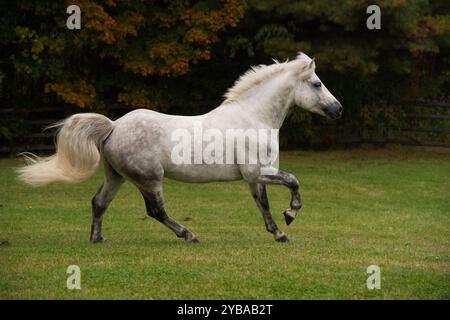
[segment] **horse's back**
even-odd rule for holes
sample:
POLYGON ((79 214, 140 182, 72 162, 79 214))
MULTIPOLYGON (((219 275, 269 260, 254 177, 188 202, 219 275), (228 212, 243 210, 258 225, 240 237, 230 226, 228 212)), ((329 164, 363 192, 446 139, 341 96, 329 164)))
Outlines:
POLYGON ((112 165, 114 169, 123 174, 130 177, 141 176, 146 179, 162 179, 165 167, 170 163, 170 159, 173 142, 171 139, 171 133, 178 128, 183 127, 189 128, 195 119, 200 119, 202 116, 193 117, 169 115, 146 109, 138 109, 128 113, 114 122, 112 131, 110 135, 105 141, 103 147, 103 155, 106 161, 112 165))
POLYGON ((112 132, 105 142, 103 148, 103 154, 106 161, 117 171, 133 180, 140 179, 145 180, 162 179, 164 174, 173 179, 188 182, 205 182, 213 180, 235 180, 242 179, 237 165, 209 165, 205 164, 195 165, 186 164, 182 165, 173 163, 171 156, 173 148, 178 142, 171 139, 175 130, 184 129, 188 135, 194 135, 194 126, 198 123, 202 124, 205 120, 205 115, 199 116, 181 116, 169 115, 149 110, 140 109, 132 111, 114 122, 112 132))

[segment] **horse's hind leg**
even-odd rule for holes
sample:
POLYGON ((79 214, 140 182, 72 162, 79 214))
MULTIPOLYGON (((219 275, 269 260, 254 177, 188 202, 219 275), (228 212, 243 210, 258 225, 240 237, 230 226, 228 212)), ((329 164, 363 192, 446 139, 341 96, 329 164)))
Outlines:
POLYGON ((105 240, 102 235, 102 223, 103 215, 111 201, 117 193, 124 180, 105 160, 104 165, 105 173, 104 182, 95 195, 92 200, 92 222, 90 240, 94 243, 106 241, 105 240))
POLYGON ((266 187, 264 184, 254 183, 250 183, 249 185, 253 197, 255 201, 263 216, 266 226, 266 230, 274 235, 276 241, 285 242, 289 241, 287 236, 279 229, 277 225, 273 219, 272 215, 270 212, 269 204, 266 191, 266 187))
POLYGON ((162 182, 158 181, 154 181, 146 186, 145 188, 140 187, 140 190, 143 196, 146 206, 147 214, 160 222, 173 231, 179 238, 183 238, 189 242, 199 242, 195 235, 188 230, 182 225, 167 215, 164 206, 164 200, 163 193, 162 182))

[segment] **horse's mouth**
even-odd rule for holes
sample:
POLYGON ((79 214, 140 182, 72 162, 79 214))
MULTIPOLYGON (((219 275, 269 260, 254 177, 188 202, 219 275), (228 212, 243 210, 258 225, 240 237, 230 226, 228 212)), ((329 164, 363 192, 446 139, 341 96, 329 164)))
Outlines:
POLYGON ((340 118, 341 118, 342 114, 342 113, 333 112, 326 110, 324 110, 325 115, 328 119, 332 120, 336 120, 340 118))
POLYGON ((323 111, 328 118, 332 120, 336 120, 340 118, 341 118, 343 109, 342 105, 338 102, 335 103, 329 106, 324 107, 323 110, 323 111))

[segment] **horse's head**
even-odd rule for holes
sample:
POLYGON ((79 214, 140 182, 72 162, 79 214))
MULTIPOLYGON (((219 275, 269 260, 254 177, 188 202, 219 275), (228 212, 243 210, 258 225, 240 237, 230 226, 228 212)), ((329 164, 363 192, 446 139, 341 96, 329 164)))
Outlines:
POLYGON ((341 117, 343 108, 339 101, 331 94, 315 73, 315 61, 301 52, 295 61, 290 62, 296 66, 294 73, 296 80, 296 84, 294 90, 294 100, 295 104, 307 110, 327 117, 331 119, 337 119, 341 117))

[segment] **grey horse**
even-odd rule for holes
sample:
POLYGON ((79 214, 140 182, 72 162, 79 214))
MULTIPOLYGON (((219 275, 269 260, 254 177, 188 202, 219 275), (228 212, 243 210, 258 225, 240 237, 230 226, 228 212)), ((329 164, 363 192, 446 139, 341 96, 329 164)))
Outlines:
POLYGON ((315 61, 301 52, 296 59, 282 63, 276 61, 272 64, 253 67, 238 79, 233 87, 229 89, 222 104, 208 113, 198 116, 175 116, 144 109, 133 110, 115 121, 96 113, 75 114, 55 125, 58 129, 56 154, 48 157, 27 156, 28 164, 18 169, 20 179, 31 185, 39 186, 54 182, 76 183, 86 179, 94 173, 101 160, 105 171, 104 181, 92 200, 92 225, 90 238, 92 242, 103 242, 102 227, 103 214, 126 178, 138 187, 144 199, 148 215, 163 223, 179 237, 191 242, 199 241, 194 234, 168 215, 164 207, 163 186, 163 177, 188 182, 228 181, 244 179, 248 183, 253 197, 264 218, 267 231, 273 234, 276 241, 285 242, 289 239, 278 227, 271 215, 266 190, 268 184, 284 185, 290 189, 291 197, 290 206, 284 213, 287 225, 291 223, 302 205, 298 181, 294 175, 277 169, 263 173, 262 169, 268 166, 273 168, 275 162, 263 163, 257 157, 247 161, 245 154, 251 154, 250 145, 263 146, 268 150, 277 151, 278 141, 269 143, 265 140, 254 141, 258 135, 248 135, 244 144, 239 147, 233 143, 231 149, 222 145, 223 141, 213 144, 214 149, 210 154, 214 160, 228 159, 232 161, 208 161, 207 157, 200 159, 194 154, 197 147, 203 148, 207 142, 204 137, 192 143, 191 137, 196 135, 196 131, 209 132, 211 137, 227 136, 227 130, 279 130, 289 110, 297 106, 332 119, 340 118, 343 107, 326 88, 315 73, 315 61), (185 143, 182 147, 184 161, 174 161, 174 156, 179 155, 175 150, 180 147, 180 141, 185 138, 185 143), (245 161, 235 161, 243 152, 245 161), (174 132, 184 133, 174 137, 174 132), (229 152, 235 152, 230 158, 229 152))

